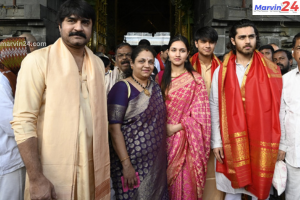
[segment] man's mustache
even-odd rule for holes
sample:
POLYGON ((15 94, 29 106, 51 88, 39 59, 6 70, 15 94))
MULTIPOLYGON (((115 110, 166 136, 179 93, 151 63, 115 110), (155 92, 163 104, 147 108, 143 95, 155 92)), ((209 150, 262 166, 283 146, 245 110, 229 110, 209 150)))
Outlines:
POLYGON ((130 64, 130 61, 128 60, 123 61, 121 62, 122 66, 124 64, 130 64))
POLYGON ((78 36, 82 37, 86 39, 86 35, 82 32, 72 32, 68 35, 71 36, 78 36))
POLYGON ((282 68, 282 69, 286 67, 282 64, 280 63, 276 64, 281 68, 282 68))

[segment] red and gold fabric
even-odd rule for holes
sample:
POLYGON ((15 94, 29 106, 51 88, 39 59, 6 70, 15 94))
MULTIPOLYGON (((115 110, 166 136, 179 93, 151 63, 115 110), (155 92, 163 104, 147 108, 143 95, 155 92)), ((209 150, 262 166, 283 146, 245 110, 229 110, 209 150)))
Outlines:
POLYGON ((165 67, 163 61, 162 63, 161 56, 160 57, 161 53, 162 52, 158 53, 156 57, 158 60, 160 64, 160 70, 163 71, 165 67))
POLYGON ((21 65, 22 60, 24 59, 27 54, 26 38, 20 37, 16 37, 14 38, 7 38, 1 41, 0 44, 0 73, 1 73, 9 80, 13 93, 13 97, 15 93, 16 85, 17 75, 21 65))
MULTIPOLYGON (((193 67, 198 73, 202 74, 201 71, 201 64, 199 58, 199 53, 200 52, 196 53, 190 58, 190 61, 193 67)), ((212 56, 211 71, 211 77, 213 77, 213 74, 216 68, 221 65, 221 61, 213 54, 212 56)))
POLYGON ((200 74, 193 72, 193 76, 188 72, 187 72, 172 80, 171 86, 167 94, 166 106, 167 110, 167 124, 181 124, 184 128, 167 138, 167 148, 168 162, 167 175, 169 190, 169 195, 170 199, 177 199, 200 200, 202 199, 206 176, 207 170, 207 163, 210 151, 211 123, 209 101, 204 82, 200 74))
POLYGON ((280 131, 280 123, 279 118, 280 102, 282 87, 282 77, 279 67, 264 57, 257 51, 255 51, 243 79, 241 88, 236 75, 236 56, 231 52, 227 55, 224 62, 219 71, 219 102, 220 126, 224 152, 225 157, 223 165, 217 161, 217 167, 216 171, 224 174, 231 182, 233 188, 239 188, 243 187, 260 199, 265 199, 268 197, 272 181, 278 151, 281 132, 280 131))

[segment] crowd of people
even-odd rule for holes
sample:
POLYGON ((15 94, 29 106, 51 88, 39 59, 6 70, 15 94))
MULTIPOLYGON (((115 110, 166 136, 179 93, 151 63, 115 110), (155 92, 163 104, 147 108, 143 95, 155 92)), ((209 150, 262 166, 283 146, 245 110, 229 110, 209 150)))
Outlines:
POLYGON ((285 194, 286 200, 300 199, 300 186, 298 182, 300 176, 299 137, 300 95, 297 91, 300 63, 300 33, 294 36, 291 53, 272 44, 260 46, 259 32, 254 23, 246 19, 238 21, 229 29, 229 42, 227 47, 230 51, 220 59, 213 53, 219 37, 213 27, 202 27, 195 32, 194 40, 197 51, 192 57, 188 40, 182 35, 174 36, 157 54, 145 38, 134 48, 126 42, 116 46, 114 63, 104 52, 94 54, 86 45, 90 40, 96 16, 92 7, 84 1, 68 0, 62 4, 58 13, 58 24, 61 37, 53 44, 39 50, 22 44, 27 41, 36 42, 31 35, 26 34, 19 37, 5 39, 0 44, 0 199, 22 200, 37 199, 71 199, 90 200, 94 199, 197 200, 241 200, 244 194, 254 199, 269 199, 274 193, 272 182, 276 162, 286 160, 287 178, 285 194), (298 66, 292 70, 293 57, 298 66))

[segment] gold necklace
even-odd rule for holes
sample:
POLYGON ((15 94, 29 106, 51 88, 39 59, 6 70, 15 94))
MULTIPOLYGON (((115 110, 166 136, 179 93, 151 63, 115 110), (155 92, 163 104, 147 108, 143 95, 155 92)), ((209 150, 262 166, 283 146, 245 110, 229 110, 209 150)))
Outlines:
POLYGON ((147 79, 147 84, 144 88, 144 86, 141 85, 143 84, 140 84, 132 75, 132 78, 137 84, 141 86, 144 90, 143 90, 145 94, 149 97, 150 95, 150 93, 148 89, 147 90, 148 85, 148 81, 147 79))
POLYGON ((179 76, 173 77, 171 75, 171 78, 176 78, 180 76, 186 72, 186 68, 183 72, 178 75, 179 76))

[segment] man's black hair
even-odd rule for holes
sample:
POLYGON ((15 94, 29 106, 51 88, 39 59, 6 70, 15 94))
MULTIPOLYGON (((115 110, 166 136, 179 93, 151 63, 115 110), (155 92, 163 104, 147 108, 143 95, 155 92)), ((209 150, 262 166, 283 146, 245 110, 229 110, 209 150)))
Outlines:
POLYGON ((161 47, 161 51, 166 52, 164 51, 168 50, 168 45, 162 45, 161 47))
POLYGON ((196 41, 200 40, 205 42, 208 41, 214 43, 216 43, 218 39, 218 34, 215 29, 209 26, 205 26, 205 27, 200 28, 195 32, 194 39, 196 41))
POLYGON ((150 42, 146 39, 143 39, 139 41, 138 46, 142 45, 151 46, 150 42))
POLYGON ((295 35, 292 42, 292 48, 294 48, 296 44, 296 42, 300 37, 300 33, 299 33, 295 35))
POLYGON ((98 57, 103 61, 105 69, 110 63, 110 60, 106 57, 102 56, 98 57))
POLYGON ((60 27, 62 23, 66 17, 70 17, 71 15, 75 15, 76 17, 81 18, 91 19, 93 25, 95 24, 96 16, 96 14, 92 6, 85 1, 83 0, 67 0, 61 5, 57 15, 57 22, 60 27))
POLYGON ((285 52, 286 55, 288 59, 289 60, 293 59, 292 54, 290 51, 283 49, 279 49, 273 52, 275 53, 273 55, 278 52, 285 52))
POLYGON ((253 28, 256 36, 256 48, 258 48, 260 47, 260 43, 259 32, 257 28, 256 27, 253 22, 247 19, 243 19, 237 22, 230 28, 229 33, 229 41, 227 45, 227 49, 232 50, 235 55, 236 53, 236 46, 232 44, 231 39, 232 37, 234 40, 237 33, 237 30, 238 28, 251 27, 253 28))
POLYGON ((274 52, 274 48, 270 45, 264 45, 260 47, 259 46, 259 51, 266 49, 270 49, 272 53, 273 56, 274 52))
POLYGON ((124 43, 121 43, 116 46, 115 53, 117 53, 117 50, 122 47, 125 46, 127 46, 131 48, 132 49, 131 45, 128 43, 122 42, 124 43))

